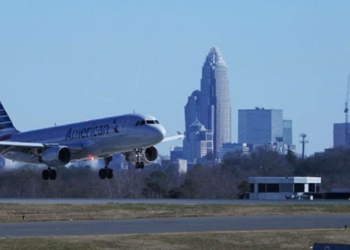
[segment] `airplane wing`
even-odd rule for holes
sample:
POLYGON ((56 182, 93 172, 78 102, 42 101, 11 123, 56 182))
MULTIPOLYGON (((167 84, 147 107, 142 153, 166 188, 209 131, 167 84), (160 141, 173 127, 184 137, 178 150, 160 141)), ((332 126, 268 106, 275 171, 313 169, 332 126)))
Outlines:
MULTIPOLYGON (((0 152, 4 151, 5 150, 10 150, 21 151, 24 149, 30 149, 47 148, 56 146, 60 146, 58 143, 39 143, 27 142, 7 141, 0 141, 0 152)), ((61 146, 67 146, 71 151, 78 151, 83 150, 83 146, 81 145, 61 145, 61 146)))
POLYGON ((36 150, 41 148, 45 148, 45 145, 42 143, 25 142, 9 141, 0 141, 0 153, 2 154, 6 153, 10 151, 19 152, 28 152, 32 150, 36 150))
POLYGON ((163 142, 175 140, 179 139, 183 139, 185 136, 182 134, 176 134, 178 135, 168 136, 170 137, 166 137, 161 141, 163 142))
POLYGON ((0 149, 1 149, 9 147, 15 147, 32 148, 43 148, 45 147, 43 143, 39 143, 25 142, 7 141, 0 141, 0 149))

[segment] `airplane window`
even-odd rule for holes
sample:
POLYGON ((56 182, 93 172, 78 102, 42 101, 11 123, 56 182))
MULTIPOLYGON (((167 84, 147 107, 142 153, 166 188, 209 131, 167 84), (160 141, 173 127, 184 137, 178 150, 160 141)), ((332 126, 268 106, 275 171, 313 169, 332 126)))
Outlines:
POLYGON ((159 124, 159 121, 157 120, 154 121, 156 122, 154 123, 159 124))
POLYGON ((145 125, 145 121, 144 120, 140 122, 140 125, 145 125))
POLYGON ((155 124, 155 121, 151 120, 147 120, 147 122, 146 120, 147 124, 155 124))

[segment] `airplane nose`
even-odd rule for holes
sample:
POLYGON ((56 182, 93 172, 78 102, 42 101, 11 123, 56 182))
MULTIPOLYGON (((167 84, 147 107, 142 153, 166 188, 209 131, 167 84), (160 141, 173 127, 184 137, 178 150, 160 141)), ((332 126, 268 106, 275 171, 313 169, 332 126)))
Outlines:
POLYGON ((151 142, 152 140, 152 143, 156 144, 162 141, 163 141, 164 138, 166 134, 166 132, 163 126, 159 124, 155 125, 148 126, 148 129, 149 133, 145 135, 144 136, 148 137, 151 142))
POLYGON ((159 138, 161 142, 164 138, 166 134, 166 132, 165 128, 161 125, 158 126, 159 138))

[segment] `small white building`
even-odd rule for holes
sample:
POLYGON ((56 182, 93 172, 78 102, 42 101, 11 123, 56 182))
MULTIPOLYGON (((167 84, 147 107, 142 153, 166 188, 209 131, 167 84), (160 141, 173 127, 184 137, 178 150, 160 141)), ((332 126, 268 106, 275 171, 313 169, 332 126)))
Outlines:
POLYGON ((313 193, 320 192, 321 177, 249 177, 250 190, 249 193, 249 199, 255 200, 259 199, 264 200, 279 200, 286 199, 286 197, 289 197, 301 195, 305 193, 313 193))

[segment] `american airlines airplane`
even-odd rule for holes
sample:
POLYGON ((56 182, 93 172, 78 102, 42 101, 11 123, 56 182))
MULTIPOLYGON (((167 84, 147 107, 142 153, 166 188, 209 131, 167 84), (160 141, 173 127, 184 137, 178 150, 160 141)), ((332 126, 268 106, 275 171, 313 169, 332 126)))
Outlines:
POLYGON ((114 153, 123 153, 126 160, 134 163, 136 168, 142 169, 145 165, 153 163, 158 158, 158 152, 154 145, 163 141, 167 141, 184 138, 181 134, 168 137, 165 137, 165 129, 154 116, 139 114, 129 114, 58 126, 24 132, 19 132, 14 126, 1 102, 0 103, 0 156, 13 161, 36 164, 45 164, 48 168, 42 171, 42 178, 45 180, 55 180, 57 174, 54 168, 66 166, 70 162, 100 158, 104 158, 104 168, 99 169, 99 177, 102 179, 109 179, 113 178, 113 170, 108 167, 114 153))

